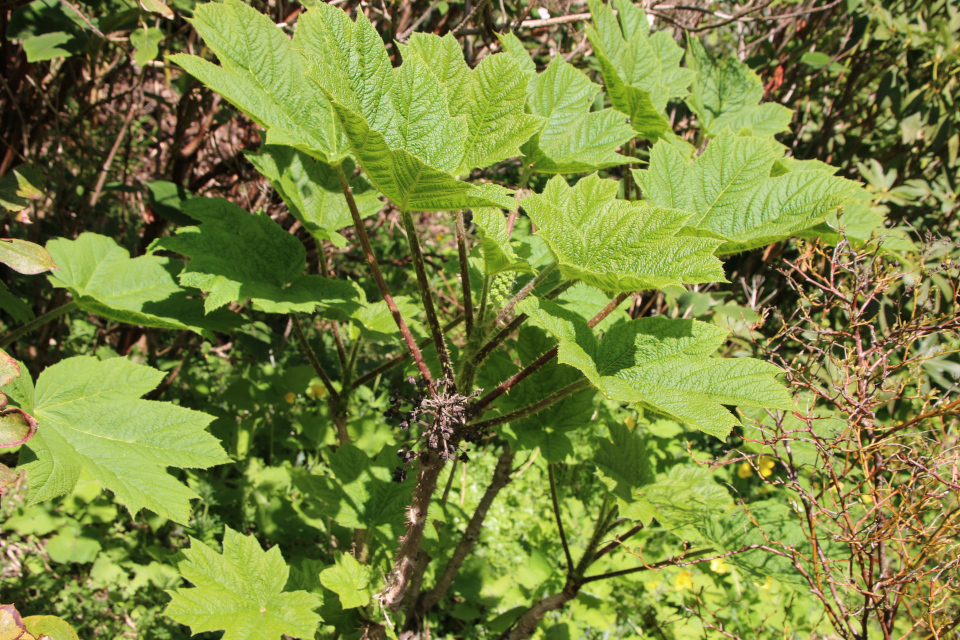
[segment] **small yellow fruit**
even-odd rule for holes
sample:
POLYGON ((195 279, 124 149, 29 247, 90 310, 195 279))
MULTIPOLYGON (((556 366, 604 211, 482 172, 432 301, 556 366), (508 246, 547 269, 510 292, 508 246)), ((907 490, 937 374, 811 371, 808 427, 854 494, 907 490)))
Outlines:
POLYGON ((684 571, 677 575, 674 582, 676 590, 693 589, 692 573, 688 571, 684 571))
POLYGON ((758 461, 760 469, 760 473, 762 477, 768 477, 771 475, 776 464, 775 460, 769 456, 761 455, 758 461))
POLYGON ((292 404, 296 401, 296 394, 292 392, 288 392, 284 397, 284 398, 287 403, 292 404))
POLYGON ((742 462, 738 469, 737 474, 740 478, 745 479, 751 477, 753 474, 753 470, 751 465, 747 462, 742 462))

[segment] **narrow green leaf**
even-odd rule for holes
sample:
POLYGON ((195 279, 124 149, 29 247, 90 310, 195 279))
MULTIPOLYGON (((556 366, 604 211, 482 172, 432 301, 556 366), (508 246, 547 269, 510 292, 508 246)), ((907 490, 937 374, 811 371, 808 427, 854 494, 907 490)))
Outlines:
POLYGON ((179 228, 176 236, 159 239, 154 245, 192 258, 179 277, 182 284, 196 287, 209 294, 205 301, 205 308, 209 312, 231 302, 241 302, 250 298, 258 308, 269 313, 311 312, 318 306, 330 300, 345 304, 355 297, 355 290, 348 282, 328 279, 315 275, 302 275, 306 265, 306 251, 298 239, 285 231, 264 213, 252 215, 224 199, 196 198, 184 203, 185 213, 203 224, 196 227, 179 228))
POLYGON ((182 551, 186 559, 178 564, 183 577, 193 584, 195 588, 182 588, 169 592, 171 599, 164 613, 180 623, 189 626, 193 634, 224 630, 223 640, 278 640, 285 634, 296 638, 313 639, 321 618, 313 610, 321 605, 319 597, 304 591, 284 592, 290 569, 283 559, 279 546, 274 546, 264 553, 255 537, 242 535, 226 526, 224 533, 222 554, 191 537, 191 548, 182 551))
POLYGON ((317 158, 331 163, 338 162, 345 155, 337 133, 334 119, 324 93, 305 80, 308 66, 283 32, 274 25, 270 18, 238 0, 227 0, 198 5, 191 23, 219 59, 220 67, 196 56, 177 54, 169 58, 267 130, 267 143, 293 146, 317 158))
MULTIPOLYGON (((142 400, 141 396, 153 390, 165 376, 163 372, 119 358, 100 361, 95 358, 80 356, 66 359, 46 369, 38 378, 35 390, 14 389, 13 384, 3 389, 37 418, 39 428, 20 456, 29 478, 31 504, 64 495, 74 489, 82 469, 86 470, 134 514, 144 508, 185 525, 190 515, 190 500, 198 497, 193 491, 166 472, 166 467, 206 468, 230 461, 218 441, 204 429, 213 416, 165 403, 142 400)), ((21 375, 22 384, 30 383, 21 375)))
POLYGON ((771 136, 777 133, 788 131, 793 114, 792 110, 774 103, 759 104, 764 94, 763 82, 752 69, 733 55, 715 59, 709 56, 698 38, 691 36, 688 40, 688 65, 696 74, 687 104, 697 114, 701 128, 707 136, 715 136, 728 127, 735 133, 744 132, 758 136, 771 136))
POLYGON ((664 142, 657 142, 651 154, 649 169, 633 172, 646 200, 655 205, 695 212, 687 223, 692 233, 725 239, 717 253, 724 254, 742 251, 776 242, 817 224, 859 189, 857 183, 832 175, 833 169, 819 163, 815 168, 803 163, 777 164, 787 150, 772 138, 738 137, 726 129, 709 144, 700 157, 689 163, 676 147, 664 142), (776 165, 778 175, 772 177, 776 165))
POLYGON ((521 202, 537 227, 537 234, 545 240, 565 277, 580 280, 607 291, 634 291, 688 283, 705 283, 725 280, 720 262, 712 255, 720 241, 707 238, 684 237, 677 234, 691 215, 686 212, 615 199, 619 183, 590 175, 571 187, 559 176, 552 178, 542 194, 529 196, 521 202))
POLYGON ((559 340, 559 361, 572 365, 584 373, 594 386, 613 400, 644 405, 688 425, 720 438, 725 438, 740 420, 722 405, 786 409, 794 407, 790 396, 776 378, 781 369, 770 364, 747 358, 716 358, 711 356, 724 342, 727 334, 716 326, 690 320, 675 320, 659 317, 637 319, 612 326, 600 340, 589 327, 585 319, 552 302, 539 300, 530 296, 517 307, 529 316, 532 323, 543 328, 559 340))
POLYGON ((200 331, 204 329, 224 331, 239 326, 245 321, 240 315, 224 311, 205 316, 202 302, 177 284, 176 277, 183 267, 183 263, 173 259, 147 255, 131 259, 127 251, 110 238, 92 233, 83 233, 74 241, 56 238, 47 242, 47 249, 61 268, 48 278, 54 287, 68 289, 81 308, 117 322, 157 328, 200 331))

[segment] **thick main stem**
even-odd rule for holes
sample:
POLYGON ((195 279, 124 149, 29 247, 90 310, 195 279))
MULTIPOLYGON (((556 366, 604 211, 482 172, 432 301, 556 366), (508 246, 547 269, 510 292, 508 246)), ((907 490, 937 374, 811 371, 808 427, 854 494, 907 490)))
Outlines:
POLYGON ((370 244, 364 225, 352 193, 352 190, 341 166, 335 164, 334 169, 351 213, 356 231, 366 258, 379 289, 386 303, 421 374, 427 381, 432 381, 432 376, 423 358, 419 348, 404 320, 388 288, 370 244))
POLYGON ((449 385, 454 385, 454 378, 452 366, 434 304, 433 298, 426 272, 424 259, 417 235, 416 229, 412 215, 408 210, 401 214, 412 255, 424 309, 435 345, 445 377, 449 385))

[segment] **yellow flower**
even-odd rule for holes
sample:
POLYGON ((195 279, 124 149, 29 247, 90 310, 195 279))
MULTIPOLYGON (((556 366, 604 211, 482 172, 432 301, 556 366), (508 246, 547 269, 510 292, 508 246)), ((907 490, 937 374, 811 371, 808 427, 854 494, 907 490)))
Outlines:
POLYGON ((624 422, 628 428, 632 430, 636 425, 636 421, 635 420, 632 416, 628 416, 624 421, 624 422))
POLYGON ((653 591, 659 588, 661 584, 661 581, 657 580, 655 581, 651 581, 643 583, 647 589, 653 591))
POLYGON ((692 573, 689 571, 684 571, 677 575, 674 582, 676 590, 693 589, 692 573))
POLYGON ((288 392, 284 397, 284 398, 287 403, 292 404, 296 401, 296 394, 292 392, 288 392))
POLYGON ((751 465, 747 462, 742 462, 738 469, 737 474, 740 478, 745 479, 751 477, 753 474, 753 470, 751 465))
POLYGON ((771 456, 761 455, 758 461, 761 477, 769 477, 773 472, 776 462, 771 456))
POLYGON ((865 494, 861 494, 861 499, 864 504, 873 504, 874 500, 873 496, 867 493, 863 493, 865 494))
POLYGON ((723 559, 715 559, 711 561, 710 566, 711 570, 717 573, 722 574, 727 572, 728 568, 726 564, 723 559))
POLYGON ((310 386, 306 392, 309 397, 317 399, 322 397, 326 394, 326 389, 320 385, 315 384, 310 386))

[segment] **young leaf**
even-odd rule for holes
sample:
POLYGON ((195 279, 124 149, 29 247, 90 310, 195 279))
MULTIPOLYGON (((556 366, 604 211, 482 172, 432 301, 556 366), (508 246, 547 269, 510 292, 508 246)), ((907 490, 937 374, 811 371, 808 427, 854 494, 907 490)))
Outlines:
POLYGON ((688 51, 687 64, 696 74, 687 104, 697 114, 701 128, 706 135, 712 137, 717 135, 726 127, 737 133, 743 131, 759 136, 768 136, 788 130, 793 114, 792 110, 774 103, 759 104, 764 94, 763 83, 756 73, 733 55, 715 59, 708 55, 699 39, 691 36, 688 40, 688 51))
POLYGON ((59 268, 55 263, 46 249, 34 243, 18 239, 0 239, 0 262, 20 273, 32 275, 59 268))
POLYGON ((676 236, 691 214, 683 211, 658 207, 616 199, 619 182, 590 175, 571 187, 559 176, 552 178, 541 195, 530 195, 521 202, 537 228, 537 234, 545 240, 565 277, 580 280, 607 291, 630 291, 661 288, 668 285, 724 281, 722 266, 713 254, 720 242, 714 239, 676 236))
POLYGON ((190 500, 199 496, 166 472, 166 467, 189 468, 206 468, 230 461, 217 440, 204 429, 213 416, 166 403, 142 400, 141 396, 153 390, 165 376, 163 372, 119 358, 102 361, 92 357, 79 356, 66 359, 44 370, 34 387, 24 375, 19 380, 20 384, 5 386, 4 391, 25 410, 36 416, 39 428, 20 456, 29 479, 31 504, 69 493, 76 484, 82 469, 86 470, 134 514, 145 508, 184 525, 190 517, 190 500))
POLYGON ((424 71, 432 74, 446 87, 450 112, 454 117, 464 116, 468 132, 463 160, 454 173, 460 176, 475 168, 487 167, 507 158, 520 155, 520 145, 527 141, 543 124, 542 118, 524 112, 527 98, 528 75, 513 57, 507 54, 496 54, 485 57, 475 69, 469 69, 464 61, 459 42, 450 33, 441 38, 432 34, 414 33, 404 51, 405 62, 415 56, 421 60, 424 71))
POLYGON ((145 27, 132 32, 130 36, 130 43, 135 49, 133 58, 137 64, 142 67, 156 58, 159 53, 159 44, 163 39, 164 35, 160 29, 145 27))
POLYGON ((270 18, 238 0, 228 0, 198 5, 191 23, 220 61, 220 67, 196 56, 178 53, 169 58, 267 130, 267 144, 290 145, 329 163, 339 162, 345 155, 336 130, 335 121, 323 92, 304 79, 308 66, 283 32, 274 25, 270 18))
MULTIPOLYGON (((316 239, 329 239, 338 247, 346 246, 346 239, 336 231, 353 225, 352 217, 335 173, 326 163, 319 161, 292 147, 267 145, 258 152, 244 153, 247 158, 261 174, 268 178, 293 214, 316 239)), ((368 217, 378 212, 382 206, 377 193, 362 176, 358 176, 350 183, 355 202, 362 218, 368 217)), ((342 166, 347 175, 353 174, 353 163, 348 159, 342 166)))
POLYGON ((661 317, 643 318, 615 325, 608 330, 602 339, 598 339, 582 317, 552 302, 540 300, 531 296, 520 303, 517 308, 530 316, 531 323, 541 327, 559 339, 559 361, 576 367, 603 393, 610 399, 644 405, 690 426, 723 439, 740 420, 722 405, 785 409, 793 408, 791 397, 774 376, 781 371, 776 366, 749 358, 716 358, 711 356, 724 342, 727 334, 714 325, 688 320, 674 320, 661 317))
MULTIPOLYGON (((403 211, 426 210, 452 210, 482 206, 516 207, 508 191, 494 184, 470 185, 454 178, 465 161, 471 133, 465 116, 455 116, 450 113, 448 89, 419 55, 408 55, 400 67, 393 70, 378 33, 362 13, 353 21, 340 9, 319 2, 299 19, 294 42, 314 65, 310 77, 328 96, 354 153, 371 182, 403 211)), ((474 143, 469 147, 475 151, 482 148, 474 143)))
POLYGON ((587 25, 587 33, 596 55, 614 108, 630 117, 632 126, 639 136, 653 140, 670 130, 669 122, 663 112, 670 99, 685 96, 694 73, 679 67, 684 52, 673 40, 669 32, 663 31, 650 35, 645 13, 630 0, 613 0, 619 14, 619 22, 611 7, 597 0, 590 0, 589 4, 595 25, 587 25))
POLYGON ((223 640, 279 640, 285 634, 296 638, 313 639, 321 618, 313 610, 321 604, 319 597, 304 591, 283 592, 290 571, 277 545, 264 552, 255 537, 242 535, 226 526, 224 534, 222 555, 192 537, 190 549, 183 550, 185 559, 178 564, 182 576, 193 584, 195 588, 182 588, 169 592, 171 600, 165 611, 166 615, 190 627, 193 634, 224 630, 223 640))
POLYGON ((700 157, 688 163, 676 147, 659 141, 651 153, 649 169, 632 171, 647 200, 655 205, 695 212, 687 223, 694 233, 724 239, 718 254, 734 253, 776 242, 815 225, 859 189, 857 183, 832 175, 833 169, 819 163, 814 167, 801 163, 778 165, 786 149, 772 138, 738 137, 726 129, 709 144, 700 157))
POLYGON ((174 276, 184 267, 181 261, 151 255, 146 255, 131 259, 127 251, 110 238, 92 233, 83 233, 74 241, 56 238, 47 242, 47 249, 61 268, 48 278, 54 287, 68 289, 81 308, 114 321, 156 328, 200 331, 204 329, 215 330, 228 330, 242 324, 244 319, 237 314, 225 311, 205 316, 202 301, 188 297, 189 292, 178 285, 174 276))
POLYGON ((182 284, 199 288, 209 294, 204 302, 208 313, 230 302, 241 302, 250 297, 257 307, 269 313, 312 312, 317 306, 330 301, 343 303, 355 298, 355 290, 349 282, 302 274, 306 264, 306 251, 298 239, 285 231, 264 213, 252 215, 224 199, 195 198, 184 203, 184 210, 191 217, 201 222, 201 226, 180 228, 176 236, 159 239, 154 246, 177 252, 192 259, 179 277, 182 284))
POLYGON ((478 208, 473 211, 473 220, 480 232, 482 237, 481 243, 485 272, 489 278, 500 273, 513 271, 526 272, 533 272, 528 262, 517 255, 510 243, 506 221, 501 210, 496 208, 478 208))
POLYGON ((0 179, 0 209, 15 212, 22 210, 29 204, 29 200, 39 197, 43 192, 44 180, 42 175, 36 168, 26 165, 22 165, 9 172, 0 179))
POLYGON ((615 153, 616 149, 634 137, 633 129, 627 124, 623 114, 613 109, 590 111, 600 87, 589 80, 586 75, 559 56, 553 58, 545 71, 532 79, 528 87, 529 105, 532 112, 547 119, 537 136, 523 146, 527 162, 532 162, 534 171, 545 173, 576 173, 592 171, 631 162, 631 158, 615 153))
POLYGON ((370 590, 371 572, 370 568, 361 564, 348 553, 336 552, 335 557, 335 565, 326 569, 320 573, 319 578, 322 585, 337 594, 344 609, 366 606, 371 602, 371 588, 370 590))

